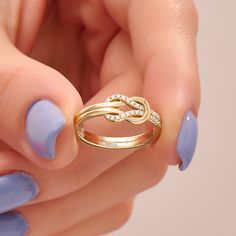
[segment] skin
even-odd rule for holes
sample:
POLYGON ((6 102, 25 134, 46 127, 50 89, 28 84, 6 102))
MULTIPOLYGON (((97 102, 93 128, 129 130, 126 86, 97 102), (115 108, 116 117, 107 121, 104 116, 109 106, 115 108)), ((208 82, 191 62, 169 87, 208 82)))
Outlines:
MULTIPOLYGON (((56 235, 70 236, 77 235, 99 235, 113 231, 123 225, 131 215, 133 198, 139 193, 159 183, 165 174, 168 165, 176 165, 180 163, 176 150, 177 137, 184 113, 190 108, 197 117, 200 100, 200 90, 196 54, 197 15, 193 2, 189 0, 118 0, 69 0, 65 1, 2 0, 0 4, 0 94, 0 110, 5 112, 0 116, 0 152, 1 158, 0 173, 16 170, 22 170, 33 176, 40 185, 40 193, 37 198, 25 206, 17 209, 30 223, 29 236, 56 235), (117 92, 130 96, 135 95, 145 97, 150 103, 152 108, 162 116, 163 126, 160 138, 154 145, 137 150, 117 151, 98 149, 76 142, 73 125, 74 114, 84 106, 103 101, 108 96, 117 92), (33 153, 26 140, 24 129, 26 111, 31 103, 38 98, 49 98, 60 106, 66 117, 67 125, 57 139, 56 158, 52 161, 45 160, 33 153)), ((104 130, 109 134, 122 133, 128 128, 123 124, 116 130, 106 121, 90 123, 91 129, 95 131, 104 130)))

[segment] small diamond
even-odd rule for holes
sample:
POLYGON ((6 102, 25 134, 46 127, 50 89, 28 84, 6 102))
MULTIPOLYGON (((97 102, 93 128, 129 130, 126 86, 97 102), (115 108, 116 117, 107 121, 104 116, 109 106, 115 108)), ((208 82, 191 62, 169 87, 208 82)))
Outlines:
POLYGON ((131 114, 131 112, 129 111, 128 112, 127 110, 126 115, 128 118, 131 114))
POLYGON ((118 117, 117 121, 119 121, 119 123, 122 119, 121 115, 118 115, 118 117))
POLYGON ((111 115, 110 118, 111 121, 114 121, 115 117, 114 115, 111 115))
POLYGON ((131 113, 131 115, 135 115, 135 110, 133 110, 129 113, 131 113))
POLYGON ((134 101, 132 101, 129 103, 133 106, 135 106, 136 105, 134 101))
POLYGON ((116 122, 117 121, 120 119, 119 115, 116 115, 115 118, 116 122))
POLYGON ((125 100, 125 96, 123 94, 121 97, 122 100, 125 100))
POLYGON ((123 120, 126 116, 125 113, 123 113, 120 115, 123 120))

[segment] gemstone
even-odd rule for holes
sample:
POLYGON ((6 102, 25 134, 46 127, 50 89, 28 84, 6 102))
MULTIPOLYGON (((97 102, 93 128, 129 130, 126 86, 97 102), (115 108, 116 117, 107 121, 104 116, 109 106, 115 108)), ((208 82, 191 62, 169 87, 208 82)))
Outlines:
POLYGON ((125 113, 123 113, 120 115, 123 120, 126 116, 125 113))

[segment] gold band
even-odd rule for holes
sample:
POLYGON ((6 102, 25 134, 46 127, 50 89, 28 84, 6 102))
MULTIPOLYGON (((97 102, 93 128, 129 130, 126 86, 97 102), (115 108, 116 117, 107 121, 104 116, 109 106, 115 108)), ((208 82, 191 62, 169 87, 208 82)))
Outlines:
POLYGON ((161 118, 155 111, 151 110, 149 103, 143 98, 139 97, 132 97, 130 98, 123 95, 117 94, 109 97, 104 103, 100 103, 92 105, 81 110, 74 120, 75 124, 76 135, 78 139, 84 142, 93 146, 111 149, 127 149, 141 147, 149 144, 156 140, 160 132, 161 128, 161 118), (120 122, 125 120, 133 124, 142 124, 148 121, 152 124, 152 129, 141 134, 136 135, 127 137, 117 137, 99 136, 95 134, 88 131, 84 130, 83 125, 86 120, 100 116, 104 116, 108 121, 115 122, 120 122), (120 108, 125 105, 126 105, 134 110, 124 111, 120 110, 120 108))

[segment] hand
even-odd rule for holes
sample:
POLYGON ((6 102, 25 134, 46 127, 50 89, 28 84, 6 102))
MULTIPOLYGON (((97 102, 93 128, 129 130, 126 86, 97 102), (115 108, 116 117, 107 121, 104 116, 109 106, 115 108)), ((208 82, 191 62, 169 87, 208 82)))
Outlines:
MULTIPOLYGON (((27 233, 31 236, 55 235, 59 236, 88 235, 99 235, 110 232, 124 224, 130 215, 132 207, 132 199, 139 193, 157 184, 165 174, 168 165, 180 165, 180 169, 185 169, 191 161, 196 141, 196 118, 199 106, 200 92, 197 65, 195 40, 197 28, 197 15, 192 1, 178 0, 167 1, 163 0, 129 0, 117 1, 111 0, 19 1, 2 1, 0 5, 1 20, 0 39, 0 90, 1 94, 0 105, 1 112, 0 123, 1 152, 0 171, 0 229, 1 235, 23 235, 27 233), (160 114, 162 119, 162 131, 159 140, 152 146, 136 150, 117 151, 94 148, 76 141, 73 122, 74 116, 83 106, 82 99, 85 106, 102 101, 113 93, 141 96, 149 101, 152 108, 160 114), (5 213, 15 208, 18 212, 5 213)), ((116 131, 108 121, 90 122, 90 129, 96 131, 117 132, 127 132, 125 124, 116 131)))

